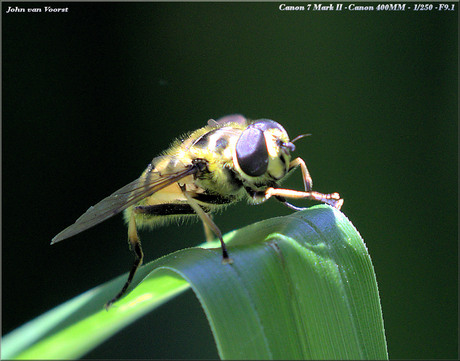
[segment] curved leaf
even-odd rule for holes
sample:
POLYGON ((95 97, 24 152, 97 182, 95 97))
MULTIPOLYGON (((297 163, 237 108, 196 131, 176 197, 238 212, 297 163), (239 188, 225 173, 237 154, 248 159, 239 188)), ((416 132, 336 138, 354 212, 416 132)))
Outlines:
POLYGON ((2 343, 2 358, 32 358, 36 359, 75 358, 84 354, 127 325, 188 288, 189 282, 200 301, 212 328, 219 354, 224 359, 388 359, 380 304, 374 271, 366 248, 357 231, 343 214, 329 206, 321 205, 288 216, 275 218, 254 224, 226 235, 225 240, 229 245, 229 251, 234 261, 233 265, 222 265, 220 251, 217 243, 203 245, 199 248, 185 249, 161 258, 142 267, 133 282, 136 287, 107 312, 102 306, 124 283, 125 275, 81 295, 56 308, 5 336, 2 343))

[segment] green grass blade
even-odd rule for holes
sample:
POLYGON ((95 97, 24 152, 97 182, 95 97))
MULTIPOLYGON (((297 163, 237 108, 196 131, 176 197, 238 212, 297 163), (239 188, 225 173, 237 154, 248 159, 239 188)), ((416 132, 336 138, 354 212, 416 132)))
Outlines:
POLYGON ((189 282, 201 303, 211 326, 221 359, 388 359, 381 311, 374 271, 364 243, 356 230, 344 215, 330 207, 321 205, 289 216, 270 219, 231 233, 225 236, 234 265, 221 265, 220 249, 204 249, 219 246, 215 243, 176 252, 143 266, 133 282, 138 286, 108 311, 103 310, 104 303, 119 289, 125 280, 125 275, 85 293, 23 326, 2 339, 2 358, 32 358, 37 359, 76 358, 84 354, 127 325, 188 288, 189 282))
POLYGON ((125 280, 124 276, 87 292, 54 309, 5 336, 2 341, 2 359, 71 359, 80 357, 138 318, 189 288, 188 284, 177 276, 159 275, 142 283, 127 296, 109 311, 104 310, 104 304, 123 284, 125 280))

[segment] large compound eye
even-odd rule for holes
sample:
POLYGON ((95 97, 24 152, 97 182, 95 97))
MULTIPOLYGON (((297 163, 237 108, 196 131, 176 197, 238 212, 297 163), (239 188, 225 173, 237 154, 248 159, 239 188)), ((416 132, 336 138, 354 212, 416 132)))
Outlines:
POLYGON ((252 124, 250 126, 261 130, 264 131, 271 129, 278 129, 284 133, 286 133, 285 129, 278 123, 272 120, 268 119, 261 119, 256 121, 252 124))
POLYGON ((254 127, 250 126, 242 133, 236 145, 236 149, 237 159, 240 167, 245 174, 255 177, 263 175, 267 171, 268 165, 268 151, 263 131, 254 127))

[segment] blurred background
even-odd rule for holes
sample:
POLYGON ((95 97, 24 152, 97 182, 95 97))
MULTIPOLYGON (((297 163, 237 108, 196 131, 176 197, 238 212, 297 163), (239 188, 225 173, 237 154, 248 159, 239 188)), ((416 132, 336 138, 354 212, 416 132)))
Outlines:
MULTIPOLYGON (((318 192, 339 192, 346 201, 342 210, 362 234, 373 261, 379 286, 390 358, 404 359, 457 358, 458 330, 458 15, 456 11, 396 12, 281 12, 277 3, 51 3, 53 7, 68 7, 68 13, 6 13, 8 6, 43 7, 49 3, 3 3, 2 8, 3 51, 2 168, 2 335, 82 292, 128 271, 133 260, 127 244, 126 228, 119 216, 60 244, 49 246, 52 237, 76 220, 87 208, 139 176, 148 163, 182 133, 204 126, 208 119, 239 112, 250 118, 271 118, 281 123, 292 137, 305 132, 313 135, 298 142, 295 154, 306 161, 318 192)), ((92 358, 217 358, 217 352, 206 318, 191 290, 127 328, 86 356, 92 358)), ((141 234, 147 262, 182 248, 194 246, 205 240, 200 223, 173 225, 141 234)), ((235 205, 215 218, 224 233, 266 218, 287 214, 291 211, 275 201, 258 206, 235 205)), ((284 183, 289 187, 302 190, 301 171, 284 183)))

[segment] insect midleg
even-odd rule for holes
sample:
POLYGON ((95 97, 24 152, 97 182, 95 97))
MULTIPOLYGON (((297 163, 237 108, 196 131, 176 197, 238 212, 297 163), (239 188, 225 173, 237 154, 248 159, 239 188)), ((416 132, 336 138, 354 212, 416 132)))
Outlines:
POLYGON ((304 188, 306 192, 308 192, 312 190, 313 182, 306 165, 303 159, 299 157, 295 159, 289 164, 289 170, 291 170, 296 167, 300 165, 302 173, 304 184, 304 188))
MULTIPOLYGON (((206 241, 208 242, 212 242, 214 239, 214 234, 211 228, 204 222, 203 221, 203 225, 206 241)), ((212 215, 210 215, 211 220, 212 219, 212 215)))
POLYGON ((220 230, 209 215, 203 210, 196 200, 195 201, 187 191, 183 191, 183 193, 186 198, 189 205, 191 206, 202 221, 204 225, 204 227, 208 227, 219 239, 221 244, 222 252, 222 263, 229 264, 233 263, 233 259, 229 258, 227 250, 220 230))
POLYGON ((143 261, 143 253, 139 237, 138 237, 135 219, 135 214, 136 209, 134 209, 131 215, 128 227, 128 237, 131 249, 134 254, 135 259, 132 267, 129 274, 128 278, 120 292, 112 299, 106 303, 105 308, 108 309, 110 308, 112 304, 119 300, 126 292, 129 286, 132 281, 137 270, 141 265, 143 261))
POLYGON ((167 203, 163 204, 144 206, 137 206, 135 209, 136 213, 140 213, 148 215, 157 216, 180 215, 195 214, 194 210, 189 204, 183 203, 167 203))
MULTIPOLYGON (((180 215, 196 214, 195 210, 189 204, 185 203, 177 203, 179 204, 171 203, 163 204, 145 206, 140 206, 136 207, 136 212, 151 215, 157 216, 180 215)), ((208 243, 214 240, 214 234, 211 228, 203 221, 203 225, 205 236, 208 243)), ((209 216, 212 218, 212 215, 209 216)))
POLYGON ((301 199, 305 198, 314 200, 322 202, 330 205, 340 210, 340 209, 343 204, 343 200, 338 193, 327 194, 323 194, 315 191, 303 192, 288 189, 272 188, 268 188, 265 192, 265 198, 268 199, 273 196, 276 198, 280 197, 284 198, 301 199))

